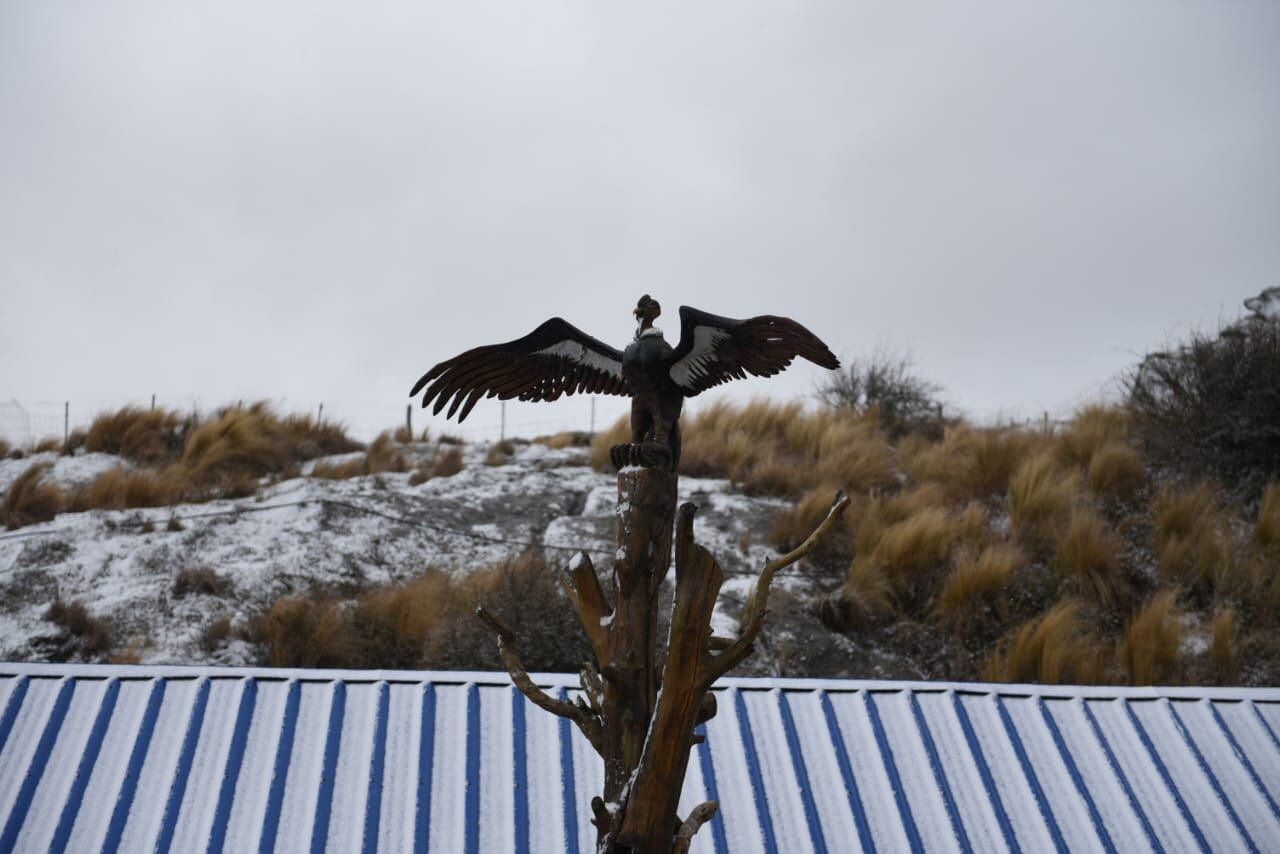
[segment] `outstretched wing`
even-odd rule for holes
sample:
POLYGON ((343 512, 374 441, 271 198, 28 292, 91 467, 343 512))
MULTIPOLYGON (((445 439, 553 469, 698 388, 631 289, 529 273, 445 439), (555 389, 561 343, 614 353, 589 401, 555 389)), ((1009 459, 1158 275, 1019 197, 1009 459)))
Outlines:
POLYGON ((579 392, 619 395, 628 394, 621 367, 622 353, 557 317, 550 319, 526 336, 503 344, 478 347, 437 365, 419 379, 410 392, 411 397, 427 387, 421 403, 424 408, 435 401, 433 413, 438 415, 447 404, 450 418, 462 407, 458 420, 463 421, 481 397, 544 401, 579 392))
POLYGON ((740 320, 717 316, 682 305, 680 309, 681 335, 670 370, 671 379, 690 396, 733 379, 745 378, 748 374, 767 377, 781 372, 799 355, 825 368, 836 369, 840 363, 824 343, 803 326, 788 318, 766 315, 740 320))

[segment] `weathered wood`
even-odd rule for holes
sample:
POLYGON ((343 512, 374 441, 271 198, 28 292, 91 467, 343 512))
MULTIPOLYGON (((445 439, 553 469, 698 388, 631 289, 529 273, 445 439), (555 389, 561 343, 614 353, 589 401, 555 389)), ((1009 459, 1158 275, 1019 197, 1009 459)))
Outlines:
POLYGON ((676 813, 692 746, 702 739, 694 729, 717 713, 711 684, 750 654, 763 626, 771 584, 777 572, 806 556, 848 507, 849 499, 839 492, 825 521, 796 549, 765 564, 749 596, 737 638, 713 636, 709 625, 724 576, 713 555, 693 541, 694 504, 684 504, 676 515, 676 476, 663 466, 627 468, 619 472, 617 550, 612 569, 614 601, 611 605, 585 552, 572 561, 561 580, 583 623, 595 660, 584 663, 579 677, 583 695, 572 704, 552 697, 534 684, 518 658, 510 629, 482 608, 476 613, 497 633, 500 653, 516 687, 540 707, 576 722, 604 761, 604 792, 590 801, 599 854, 685 854, 695 833, 719 809, 716 802, 701 803, 682 822, 676 813), (661 673, 658 668, 657 595, 671 563, 674 526, 676 580, 671 623, 661 673))
POLYGON ((693 542, 692 529, 696 506, 687 503, 680 508, 676 538, 676 588, 661 693, 655 709, 642 757, 622 812, 622 820, 614 844, 625 851, 667 852, 674 842, 673 827, 678 827, 677 809, 696 725, 706 709, 703 700, 711 684, 709 662, 710 620, 724 575, 712 554, 693 542))
POLYGON ((657 694, 657 592, 669 569, 677 476, 663 468, 631 468, 618 473, 618 546, 613 569, 615 596, 613 615, 609 618, 607 651, 599 667, 604 675, 604 801, 616 803, 639 762, 657 694))

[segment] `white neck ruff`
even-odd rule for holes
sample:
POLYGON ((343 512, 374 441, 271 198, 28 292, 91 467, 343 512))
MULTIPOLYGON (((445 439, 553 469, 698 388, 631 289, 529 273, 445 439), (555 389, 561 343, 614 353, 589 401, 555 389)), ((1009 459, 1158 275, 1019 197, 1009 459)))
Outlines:
POLYGON ((663 335, 662 331, 654 325, 646 329, 638 331, 636 337, 637 340, 644 337, 655 336, 662 337, 663 335))

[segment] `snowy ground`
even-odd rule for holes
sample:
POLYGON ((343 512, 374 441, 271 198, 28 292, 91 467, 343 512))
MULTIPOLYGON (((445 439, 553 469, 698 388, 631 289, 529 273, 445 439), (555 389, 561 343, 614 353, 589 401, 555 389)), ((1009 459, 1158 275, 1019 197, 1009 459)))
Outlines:
MULTIPOLYGON (((242 620, 284 594, 316 587, 347 592, 417 575, 431 564, 461 572, 521 553, 530 543, 545 546, 552 562, 567 562, 575 549, 587 549, 603 572, 614 552, 616 481, 585 466, 582 449, 552 450, 540 445, 522 445, 507 465, 485 466, 486 444, 464 447, 466 466, 460 474, 410 487, 408 474, 384 474, 338 481, 302 477, 271 485, 250 499, 141 510, 64 514, 51 522, 0 537, 0 660, 39 660, 56 656, 60 633, 43 615, 53 599, 82 600, 92 613, 112 621, 117 650, 131 646, 144 662, 251 664, 253 650, 237 641, 208 655, 198 642, 206 626, 220 617, 242 620), (174 595, 174 580, 182 570, 206 567, 225 577, 233 588, 224 595, 200 594, 174 595), (176 515, 183 529, 170 532, 166 524, 176 515)), ((680 500, 699 504, 695 536, 718 556, 727 574, 726 592, 742 592, 770 553, 765 537, 779 501, 738 495, 725 480, 680 479, 680 500)), ((84 482, 121 461, 101 453, 70 458, 50 454, 0 462, 0 492, 34 461, 50 462, 50 478, 65 485, 84 482)), ((425 444, 413 447, 415 457, 430 454, 435 448, 425 444)))

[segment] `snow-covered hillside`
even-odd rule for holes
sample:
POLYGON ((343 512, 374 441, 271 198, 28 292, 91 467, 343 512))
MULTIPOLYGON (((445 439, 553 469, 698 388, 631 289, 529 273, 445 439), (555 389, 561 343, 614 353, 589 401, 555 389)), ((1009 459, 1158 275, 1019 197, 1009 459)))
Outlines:
MULTIPOLYGON (((488 445, 465 446, 462 472, 411 486, 409 473, 388 473, 342 480, 301 477, 269 485, 252 498, 140 510, 65 513, 48 523, 23 528, 0 537, 0 660, 41 660, 65 656, 62 631, 43 616, 53 600, 78 601, 112 625, 115 646, 152 663, 252 664, 254 649, 235 639, 209 654, 199 642, 208 624, 224 616, 239 623, 286 593, 316 588, 352 593, 373 585, 411 578, 433 565, 461 573, 520 553, 531 544, 545 546, 550 563, 567 563, 576 548, 587 549, 601 568, 614 554, 616 479, 588 468, 582 449, 555 449, 524 443, 505 465, 485 466, 488 445), (181 572, 208 568, 228 581, 226 592, 176 594, 174 584, 181 572)), ((725 590, 743 589, 770 554, 765 535, 779 501, 736 494, 725 480, 680 479, 680 500, 699 504, 696 537, 719 557, 729 577, 725 590)), ((63 485, 80 484, 121 461, 104 453, 65 458, 52 454, 0 462, 0 493, 34 461, 51 463, 47 477, 63 485)), ((410 463, 437 451, 431 443, 408 445, 410 463)))

